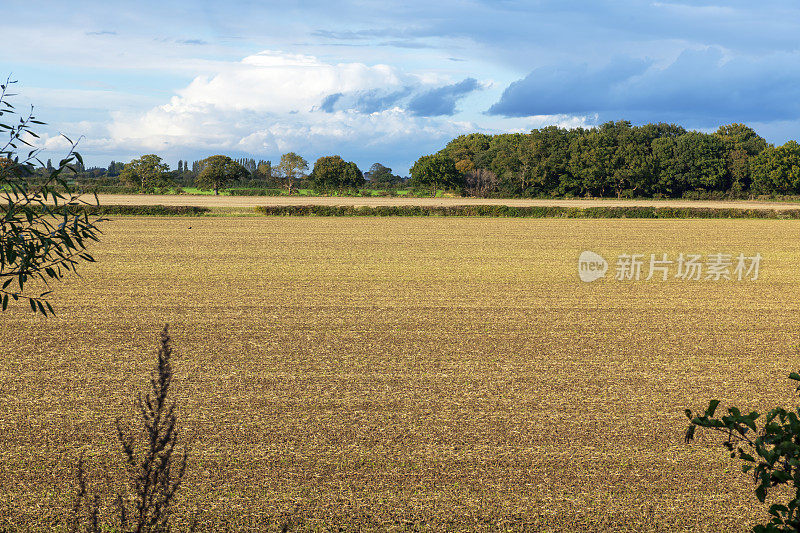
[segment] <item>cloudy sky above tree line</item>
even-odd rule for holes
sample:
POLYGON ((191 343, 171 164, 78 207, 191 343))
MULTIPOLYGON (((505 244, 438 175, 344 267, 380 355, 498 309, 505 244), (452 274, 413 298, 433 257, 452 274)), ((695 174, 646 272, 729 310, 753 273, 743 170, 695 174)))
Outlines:
POLYGON ((312 163, 318 156, 338 154, 366 169, 374 162, 386 163, 403 176, 418 156, 438 150, 459 133, 521 132, 551 124, 574 128, 622 118, 637 123, 666 121, 705 131, 730 122, 746 122, 774 144, 800 138, 800 5, 787 0, 729 1, 725 3, 576 0, 457 0, 385 2, 341 1, 124 2, 87 0, 77 3, 12 0, 4 4, 2 66, 18 83, 14 103, 21 108, 34 103, 37 116, 49 123, 41 132, 44 157, 58 158, 66 147, 57 135, 84 136, 79 147, 89 165, 106 166, 110 160, 128 161, 145 153, 159 153, 174 169, 178 159, 197 159, 218 153, 275 160, 283 153, 294 150, 312 163))

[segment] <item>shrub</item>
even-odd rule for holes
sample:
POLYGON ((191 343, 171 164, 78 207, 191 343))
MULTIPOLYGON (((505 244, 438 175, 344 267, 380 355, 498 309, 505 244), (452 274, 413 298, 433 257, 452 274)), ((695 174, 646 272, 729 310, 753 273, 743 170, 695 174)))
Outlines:
POLYGON ((291 205, 287 206, 259 206, 255 208, 255 213, 271 216, 454 216, 469 217, 580 218, 659 218, 663 219, 684 218, 746 218, 769 219, 800 219, 800 209, 780 211, 773 210, 725 209, 699 208, 644 207, 601 207, 579 208, 552 206, 540 206, 518 207, 499 205, 425 206, 381 206, 369 207, 302 205, 291 205))
MULTIPOLYGON (((697 428, 706 428, 723 433, 728 438, 723 444, 729 451, 732 458, 738 456, 743 461, 742 472, 751 472, 756 484, 755 495, 762 504, 770 491, 785 485, 791 489, 788 502, 772 504, 768 512, 771 517, 769 523, 755 526, 753 532, 800 532, 800 406, 789 411, 779 406, 768 412, 759 428, 757 421, 762 415, 756 411, 744 415, 737 407, 728 407, 728 416, 714 416, 720 400, 711 400, 704 414, 696 415, 688 409, 684 412, 690 421, 685 438, 687 444, 694 439, 697 428)), ((788 379, 800 382, 800 374, 792 372, 788 379)), ((800 393, 800 384, 794 391, 800 393)))
POLYGON ((72 511, 72 530, 96 532, 114 530, 139 533, 152 532, 164 532, 169 530, 172 505, 185 473, 187 462, 187 447, 178 453, 179 434, 174 403, 167 398, 173 378, 171 341, 166 325, 160 335, 156 368, 150 382, 150 391, 137 397, 136 404, 143 428, 138 439, 136 433, 127 433, 119 419, 116 423, 117 433, 127 468, 129 494, 117 494, 116 502, 118 515, 116 521, 119 529, 110 529, 110 524, 103 524, 99 512, 99 495, 95 494, 90 500, 87 490, 83 454, 78 462, 78 491, 72 511))

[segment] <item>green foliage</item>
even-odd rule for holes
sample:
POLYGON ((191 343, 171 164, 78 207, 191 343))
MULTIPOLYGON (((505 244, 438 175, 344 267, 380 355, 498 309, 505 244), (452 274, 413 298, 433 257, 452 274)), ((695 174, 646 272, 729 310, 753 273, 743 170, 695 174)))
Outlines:
POLYGON ((751 128, 743 124, 730 124, 719 128, 715 134, 723 141, 725 148, 725 162, 730 182, 731 191, 735 194, 750 188, 752 177, 752 170, 753 158, 768 148, 768 143, 751 128))
POLYGON ((390 186, 399 184, 403 181, 400 176, 392 174, 392 169, 379 163, 374 163, 364 177, 368 179, 370 185, 375 186, 390 186))
POLYGON ((339 155, 331 156, 320 157, 315 163, 311 176, 315 189, 322 190, 356 188, 364 184, 364 177, 354 162, 346 162, 339 155))
POLYGON ((304 172, 308 170, 308 162, 301 156, 293 152, 283 154, 277 167, 277 171, 281 174, 283 187, 287 189, 290 195, 296 187, 296 180, 305 176, 304 172))
POLYGON ((653 140, 652 146, 656 175, 652 189, 654 193, 660 193, 666 196, 676 196, 684 191, 697 190, 717 190, 725 188, 726 171, 725 160, 725 150, 723 141, 717 137, 695 132, 689 132, 677 137, 664 137, 653 140))
MULTIPOLYGON (((33 312, 38 312, 44 315, 53 314, 53 309, 46 297, 50 292, 50 281, 60 281, 68 272, 76 272, 79 262, 94 262, 93 258, 87 251, 87 247, 101 232, 97 225, 104 219, 90 214, 81 207, 90 205, 73 192, 66 177, 82 160, 73 142, 67 155, 40 185, 34 185, 35 165, 44 166, 37 156, 39 152, 25 139, 38 137, 31 126, 45 124, 35 119, 32 108, 27 117, 22 116, 16 124, 8 120, 1 120, 0 131, 8 132, 8 139, 0 149, 0 308, 7 309, 10 300, 27 300, 33 312), (40 281, 46 290, 36 295, 30 295, 27 288, 32 280, 40 281), (28 148, 27 154, 20 156, 18 152, 20 146, 28 148)), ((17 114, 10 100, 9 86, 13 81, 0 85, 0 118, 5 119, 17 114)))
MULTIPOLYGON (((78 207, 79 212, 89 215, 101 215, 106 216, 110 215, 131 216, 200 216, 210 213, 211 209, 206 207, 196 206, 146 205, 89 205, 78 207)), ((62 208, 59 207, 56 212, 60 213, 62 208)))
POLYGON ((257 179, 270 180, 273 178, 273 171, 271 161, 261 161, 257 166, 254 173, 257 179))
POLYGON ((256 206, 255 212, 262 215, 273 216, 446 216, 469 217, 561 218, 731 218, 780 219, 786 218, 800 219, 800 210, 777 211, 773 210, 720 209, 698 208, 624 207, 607 207, 575 208, 555 206, 538 206, 522 207, 499 205, 422 206, 378 206, 374 207, 362 206, 287 205, 289 206, 256 206))
POLYGON ((228 184, 242 180, 249 176, 248 171, 241 165, 227 156, 221 155, 215 155, 200 161, 200 172, 195 181, 196 186, 202 189, 213 189, 215 194, 219 194, 219 189, 228 184))
POLYGON ((141 191, 146 191, 153 188, 158 187, 168 186, 169 184, 166 174, 169 170, 169 166, 162 162, 161 158, 154 154, 148 154, 136 159, 125 165, 119 175, 122 182, 130 186, 138 186, 141 191))
MULTIPOLYGON (((727 438, 723 444, 734 458, 738 455, 743 463, 741 471, 752 474, 756 484, 755 495, 760 502, 764 503, 769 492, 786 485, 790 490, 786 504, 776 503, 769 507, 770 522, 754 527, 754 532, 795 532, 800 530, 800 407, 790 410, 777 407, 768 412, 759 426, 758 421, 762 414, 754 411, 744 415, 737 407, 729 407, 727 416, 714 416, 720 400, 712 400, 703 414, 694 414, 688 409, 684 412, 691 422, 685 437, 687 443, 694 440, 697 428, 707 428, 724 434, 727 438)), ((789 379, 800 382, 800 374, 794 372, 789 375, 789 379)), ((800 392, 800 384, 794 392, 800 392)))
POLYGON ((756 192, 765 193, 776 192, 780 194, 800 194, 800 145, 795 141, 789 141, 780 147, 769 147, 758 155, 753 162, 753 188, 756 192))
MULTIPOLYGON (((477 196, 569 197, 580 196, 605 197, 673 197, 715 191, 740 196, 750 191, 755 158, 767 148, 767 143, 750 128, 741 124, 724 125, 714 134, 689 132, 677 125, 661 123, 635 126, 626 121, 605 123, 595 128, 564 129, 553 126, 533 130, 527 134, 518 133, 497 135, 471 134, 457 137, 436 154, 452 159, 459 174, 467 180, 466 191, 477 196)), ((770 185, 763 193, 779 192, 770 185)))
POLYGON ((463 179, 456 167, 453 159, 443 154, 433 154, 435 155, 424 156, 418 159, 410 170, 413 186, 432 187, 432 196, 435 196, 437 188, 443 188, 447 189, 459 187, 463 185, 463 179))
POLYGON ((472 133, 473 134, 462 135, 450 141, 442 151, 446 155, 452 159, 455 163, 457 170, 462 173, 470 171, 478 167, 479 163, 476 159, 477 155, 489 149, 490 144, 492 137, 486 134, 472 133))

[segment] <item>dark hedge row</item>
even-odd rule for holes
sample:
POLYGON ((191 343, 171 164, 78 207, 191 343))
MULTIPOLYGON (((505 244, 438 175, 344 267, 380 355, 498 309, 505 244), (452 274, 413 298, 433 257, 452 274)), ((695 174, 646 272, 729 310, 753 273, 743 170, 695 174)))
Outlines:
MULTIPOLYGON (((85 205, 78 208, 92 215, 117 215, 140 216, 200 216, 208 213, 212 210, 206 207, 190 206, 141 205, 85 205)), ((55 209, 59 213, 61 208, 55 209)))
POLYGON ((783 211, 773 210, 693 208, 655 207, 601 207, 579 208, 551 206, 514 207, 501 205, 451 206, 382 206, 373 207, 298 205, 296 206, 259 206, 255 208, 257 214, 272 216, 446 216, 469 217, 570 218, 669 218, 674 219, 697 218, 738 218, 761 219, 800 219, 800 209, 783 211))

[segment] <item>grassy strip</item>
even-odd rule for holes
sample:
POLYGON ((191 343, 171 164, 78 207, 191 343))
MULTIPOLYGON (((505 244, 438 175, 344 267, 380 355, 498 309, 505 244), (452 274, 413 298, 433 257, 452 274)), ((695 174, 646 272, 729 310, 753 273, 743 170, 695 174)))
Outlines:
POLYGON ((718 209, 710 208, 636 207, 598 207, 582 208, 551 206, 540 206, 518 207, 498 205, 454 206, 341 206, 297 205, 295 206, 257 206, 254 211, 258 214, 272 216, 446 216, 471 217, 551 218, 663 218, 676 219, 699 218, 712 219, 725 218, 766 219, 800 219, 800 210, 741 209, 729 208, 718 209))

